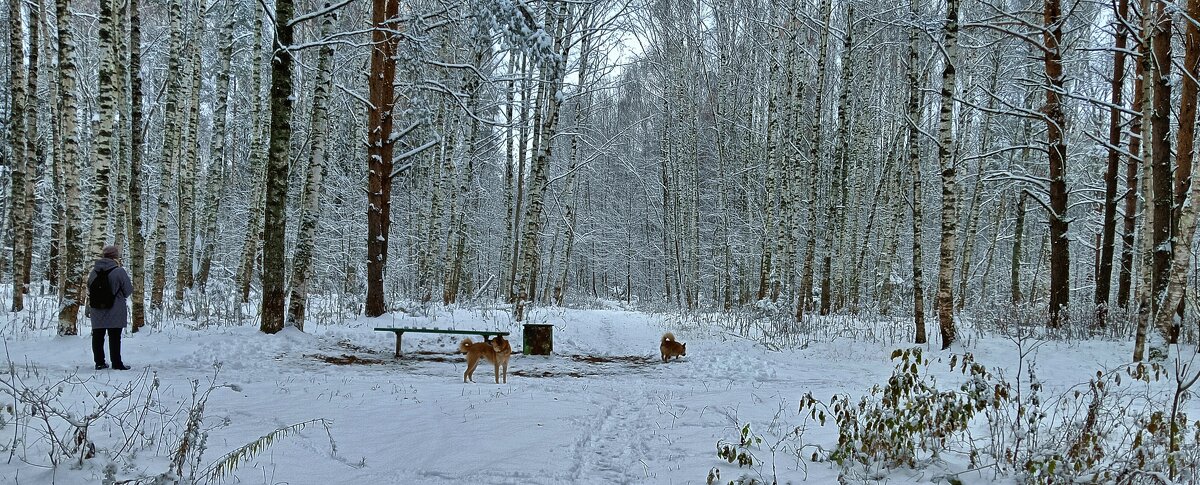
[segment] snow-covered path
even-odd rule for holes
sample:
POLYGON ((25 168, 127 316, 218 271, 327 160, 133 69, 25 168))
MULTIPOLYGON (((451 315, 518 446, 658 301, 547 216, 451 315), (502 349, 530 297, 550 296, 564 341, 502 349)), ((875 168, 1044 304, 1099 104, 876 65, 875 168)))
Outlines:
MULTIPOLYGON (((163 384, 159 399, 172 408, 190 404, 193 380, 237 385, 212 391, 203 420, 208 433, 205 464, 278 428, 323 417, 332 423, 328 436, 319 425, 277 440, 262 454, 234 470, 239 483, 290 484, 360 483, 487 484, 637 483, 700 484, 714 466, 726 481, 742 473, 771 475, 771 451, 760 453, 768 467, 747 472, 716 458, 717 440, 736 440, 739 426, 749 421, 768 441, 806 423, 796 410, 797 399, 808 391, 823 399, 838 391, 858 395, 891 374, 890 344, 840 341, 775 352, 755 343, 704 327, 671 328, 662 317, 608 310, 571 310, 542 315, 539 320, 555 324, 555 356, 512 356, 508 384, 492 384, 492 366, 483 362, 475 373, 476 383, 463 384, 464 356, 454 353, 458 336, 406 333, 403 359, 393 360, 394 337, 370 330, 378 321, 364 320, 346 325, 264 335, 251 327, 188 329, 179 327, 127 336, 125 352, 134 372, 92 371, 86 337, 31 336, 8 341, 9 353, 19 366, 28 364, 47 377, 76 373, 94 389, 137 380, 142 373, 155 372, 163 384), (658 358, 659 336, 669 329, 688 345, 688 357, 665 364, 658 358)), ((98 483, 106 457, 123 434, 111 424, 90 434, 100 453, 81 468, 51 470, 14 462, 0 465, 0 483, 98 483)), ((1082 381, 1099 366, 1117 364, 1126 346, 1110 343, 1050 344, 1041 351, 1058 381, 1071 384, 1082 381)), ((387 325, 512 330, 514 347, 520 347, 519 326, 476 318, 471 312, 459 311, 436 319, 399 318, 387 325)), ((837 476, 828 464, 801 463, 782 447, 775 452, 775 471, 784 482, 828 483, 837 476)), ((164 457, 124 457, 118 479, 157 475, 166 469, 164 457)), ((1015 366, 1007 341, 975 343, 977 359, 989 365, 1015 366)), ((837 439, 834 428, 807 427, 803 440, 830 446, 837 439)), ((917 471, 892 475, 890 483, 927 482, 930 477, 917 471)), ((87 401, 80 398, 75 410, 87 410, 87 401)))

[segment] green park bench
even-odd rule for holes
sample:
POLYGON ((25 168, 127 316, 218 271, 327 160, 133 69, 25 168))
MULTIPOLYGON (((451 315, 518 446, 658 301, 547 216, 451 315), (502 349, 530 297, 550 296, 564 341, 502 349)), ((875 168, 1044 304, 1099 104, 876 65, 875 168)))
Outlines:
POLYGON ((402 335, 405 333, 433 333, 446 334, 469 335, 479 335, 485 340, 492 336, 506 336, 511 333, 504 331, 486 331, 464 330, 426 328, 391 327, 375 327, 374 331, 391 332, 395 333, 396 339, 396 348, 395 357, 401 356, 401 347, 402 335))

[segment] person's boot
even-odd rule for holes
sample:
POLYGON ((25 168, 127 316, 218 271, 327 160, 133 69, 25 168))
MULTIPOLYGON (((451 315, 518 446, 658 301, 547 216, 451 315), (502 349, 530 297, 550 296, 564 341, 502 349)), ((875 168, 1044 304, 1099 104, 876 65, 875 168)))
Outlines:
POLYGON ((107 369, 109 366, 105 363, 101 362, 96 364, 95 367, 96 370, 100 370, 107 369))
POLYGON ((112 367, 113 369, 118 370, 129 370, 132 368, 122 363, 114 363, 112 367))

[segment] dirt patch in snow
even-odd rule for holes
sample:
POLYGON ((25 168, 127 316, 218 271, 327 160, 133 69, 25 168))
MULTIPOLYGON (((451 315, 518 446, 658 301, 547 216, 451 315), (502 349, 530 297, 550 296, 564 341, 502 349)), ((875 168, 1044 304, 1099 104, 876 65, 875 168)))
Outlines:
POLYGON ((363 358, 349 354, 343 354, 338 356, 320 355, 313 355, 312 357, 327 363, 335 365, 370 365, 383 364, 384 360, 369 358, 363 358))
POLYGON ((645 356, 607 356, 585 355, 570 355, 569 357, 575 361, 593 364, 603 364, 618 363, 632 365, 647 365, 654 364, 660 360, 645 356))

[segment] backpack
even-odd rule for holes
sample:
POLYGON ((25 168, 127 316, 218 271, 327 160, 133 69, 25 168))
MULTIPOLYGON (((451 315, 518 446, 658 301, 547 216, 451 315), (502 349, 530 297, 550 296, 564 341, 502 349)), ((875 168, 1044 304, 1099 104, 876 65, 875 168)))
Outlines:
POLYGON ((88 285, 89 295, 88 293, 89 307, 97 309, 108 309, 112 308, 115 300, 115 294, 108 276, 115 267, 105 270, 96 270, 96 276, 88 285))

